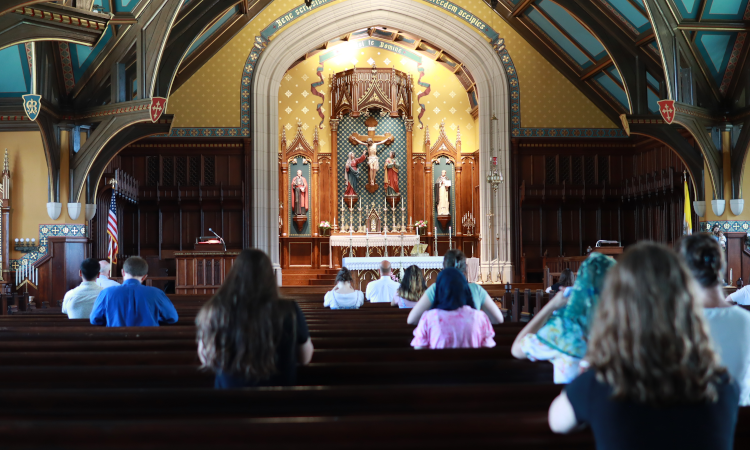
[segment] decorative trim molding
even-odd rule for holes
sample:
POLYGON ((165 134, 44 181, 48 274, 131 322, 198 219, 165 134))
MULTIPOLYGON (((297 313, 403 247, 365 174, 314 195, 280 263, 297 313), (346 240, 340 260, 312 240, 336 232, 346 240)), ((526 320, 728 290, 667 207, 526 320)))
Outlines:
POLYGON ((12 270, 17 270, 20 265, 24 264, 29 265, 33 264, 47 254, 48 247, 47 246, 49 237, 88 237, 87 232, 87 228, 85 225, 75 224, 44 224, 39 226, 39 243, 38 252, 31 252, 26 254, 21 258, 16 260, 10 259, 10 266, 12 270))
POLYGON ((717 225, 724 231, 729 232, 750 232, 750 221, 701 221, 699 231, 706 232, 710 232, 713 227, 717 225))

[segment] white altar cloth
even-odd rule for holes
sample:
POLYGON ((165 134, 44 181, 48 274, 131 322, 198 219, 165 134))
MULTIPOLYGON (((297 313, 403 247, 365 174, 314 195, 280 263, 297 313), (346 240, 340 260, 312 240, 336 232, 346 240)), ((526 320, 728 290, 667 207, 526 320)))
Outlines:
MULTIPOLYGON (((349 247, 351 242, 351 247, 367 247, 369 242, 369 247, 382 247, 386 245, 386 241, 389 247, 398 247, 402 245, 402 239, 400 234, 388 234, 387 236, 382 234, 369 234, 371 235, 355 234, 351 235, 345 234, 338 234, 330 236, 330 245, 333 247, 349 247)), ((415 234, 403 234, 403 246, 408 247, 417 245, 420 241, 420 237, 415 234)))
MULTIPOLYGON (((342 259, 342 266, 350 270, 375 270, 379 269, 381 261, 386 260, 390 261, 392 269, 404 269, 412 265, 416 265, 421 269, 425 270, 432 269, 443 270, 443 256, 421 256, 395 257, 346 257, 342 259)), ((474 282, 477 280, 480 258, 467 258, 468 280, 474 282)))
POLYGON ((399 257, 346 257, 342 259, 342 266, 350 270, 374 270, 379 269, 382 260, 389 260, 393 269, 406 268, 412 265, 416 265, 422 269, 437 269, 441 270, 443 267, 443 257, 426 256, 426 257, 419 256, 399 257))

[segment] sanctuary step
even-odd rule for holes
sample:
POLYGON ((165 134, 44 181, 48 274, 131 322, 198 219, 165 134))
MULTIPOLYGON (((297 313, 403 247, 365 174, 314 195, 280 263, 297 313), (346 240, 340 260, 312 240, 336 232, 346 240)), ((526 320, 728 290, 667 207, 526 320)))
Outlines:
POLYGON ((322 286, 333 287, 338 270, 325 268, 321 269, 298 269, 286 269, 282 271, 282 286, 322 286))

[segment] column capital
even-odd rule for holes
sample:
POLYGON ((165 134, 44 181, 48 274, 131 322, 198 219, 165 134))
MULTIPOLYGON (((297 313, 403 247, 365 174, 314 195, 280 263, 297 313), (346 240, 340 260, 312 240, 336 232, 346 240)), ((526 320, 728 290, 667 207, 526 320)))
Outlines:
POLYGON ((330 123, 332 133, 333 132, 337 132, 338 130, 339 119, 330 119, 329 123, 330 123))

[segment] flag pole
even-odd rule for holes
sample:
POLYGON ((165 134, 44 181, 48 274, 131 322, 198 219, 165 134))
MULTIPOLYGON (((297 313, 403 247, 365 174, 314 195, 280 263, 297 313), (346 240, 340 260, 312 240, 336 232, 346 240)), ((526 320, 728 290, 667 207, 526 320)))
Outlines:
MULTIPOLYGON (((114 246, 111 246, 112 249, 109 255, 110 261, 110 270, 109 276, 110 280, 113 276, 114 264, 114 246)), ((110 179, 109 183, 112 187, 113 194, 116 189, 117 181, 115 177, 114 177, 110 179)), ((111 236, 110 239, 112 239, 111 236)))

